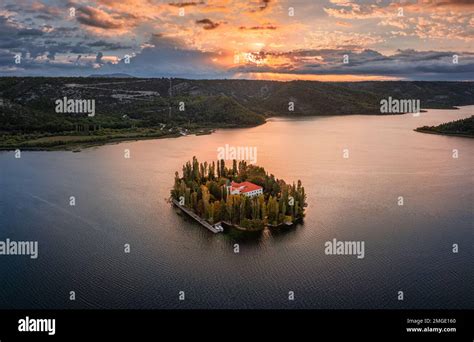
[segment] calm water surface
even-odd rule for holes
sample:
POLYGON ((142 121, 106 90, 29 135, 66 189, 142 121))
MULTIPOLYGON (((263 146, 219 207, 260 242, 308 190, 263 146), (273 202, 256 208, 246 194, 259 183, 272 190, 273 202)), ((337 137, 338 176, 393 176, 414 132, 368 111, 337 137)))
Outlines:
POLYGON ((474 139, 417 133, 412 130, 419 126, 436 124, 474 115, 474 105, 457 110, 430 110, 420 116, 340 116, 299 119, 274 119, 256 128, 219 130, 213 135, 121 143, 84 150, 80 152, 23 152, 21 159, 15 159, 12 151, 0 153, 0 240, 39 240, 39 258, 0 256, 0 308, 474 308, 474 236, 473 232, 474 174, 474 139), (195 154, 201 161, 217 159, 217 148, 225 145, 257 147, 259 164, 278 177, 290 182, 301 179, 308 195, 307 216, 303 224, 295 228, 247 237, 230 233, 214 235, 185 217, 179 216, 165 200, 173 183, 174 172, 195 154), (323 243, 333 239, 365 241, 365 259, 358 259, 354 256, 325 256, 323 243), (399 289, 405 292, 405 302, 396 301, 399 289), (296 301, 288 302, 288 291, 295 291, 296 301), (76 291, 76 302, 68 301, 70 290, 76 291), (69 196, 76 196, 76 207, 69 207, 69 196), (233 243, 240 243, 240 254, 233 254, 233 243), (459 254, 452 254, 452 243, 459 243, 459 254), (186 293, 185 302, 177 301, 180 290, 186 293), (125 148, 131 150, 131 159, 123 159, 125 148), (131 244, 131 254, 125 254, 123 250, 126 243, 131 244), (404 197, 404 206, 397 206, 398 196, 404 197), (349 159, 343 159, 343 149, 349 149, 349 159), (459 159, 452 158, 453 149, 459 150, 459 159))

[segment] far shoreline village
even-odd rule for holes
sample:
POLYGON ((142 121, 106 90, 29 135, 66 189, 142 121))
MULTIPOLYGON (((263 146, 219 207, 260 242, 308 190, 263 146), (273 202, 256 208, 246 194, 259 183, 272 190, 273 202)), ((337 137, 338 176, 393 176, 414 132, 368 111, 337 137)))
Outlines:
POLYGON ((253 165, 248 165, 246 161, 239 161, 233 160, 231 168, 226 167, 224 159, 220 160, 216 163, 200 163, 194 156, 192 162, 187 162, 183 167, 183 174, 181 178, 176 171, 174 184, 171 194, 172 203, 207 228, 215 233, 223 231, 223 225, 235 228, 242 231, 260 231, 268 227, 274 228, 284 226, 290 226, 302 220, 305 214, 306 200, 305 190, 300 181, 291 185, 280 179, 276 179, 274 175, 268 174, 264 168, 253 165))

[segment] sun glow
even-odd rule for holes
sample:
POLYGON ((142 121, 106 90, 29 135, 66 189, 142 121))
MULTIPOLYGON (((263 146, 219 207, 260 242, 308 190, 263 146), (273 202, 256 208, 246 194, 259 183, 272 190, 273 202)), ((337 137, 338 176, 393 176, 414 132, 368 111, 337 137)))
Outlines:
POLYGON ((249 53, 244 53, 244 57, 246 62, 255 64, 258 66, 265 65, 267 62, 267 60, 264 54, 260 53, 256 53, 248 52, 249 53))
POLYGON ((238 73, 234 75, 235 78, 242 79, 268 80, 281 81, 307 80, 311 81, 342 82, 352 82, 365 81, 398 80, 401 78, 385 76, 361 75, 322 75, 304 74, 286 73, 254 72, 251 73, 238 73))

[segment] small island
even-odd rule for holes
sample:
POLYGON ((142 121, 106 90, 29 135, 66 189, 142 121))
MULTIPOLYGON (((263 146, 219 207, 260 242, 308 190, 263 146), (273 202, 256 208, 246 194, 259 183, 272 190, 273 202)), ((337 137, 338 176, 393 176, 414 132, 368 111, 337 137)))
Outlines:
POLYGON ((188 162, 183 166, 181 178, 176 171, 174 185, 171 191, 171 199, 174 204, 214 232, 222 231, 222 224, 244 231, 260 231, 267 227, 274 228, 282 226, 290 226, 303 219, 305 209, 307 205, 305 191, 300 180, 291 185, 273 175, 266 172, 264 168, 241 161, 233 160, 232 167, 227 167, 224 160, 210 163, 200 163, 194 156, 192 162, 188 162))
POLYGON ((439 134, 466 137, 474 138, 474 116, 471 117, 450 122, 441 124, 437 126, 425 126, 415 129, 415 131, 424 133, 439 134))

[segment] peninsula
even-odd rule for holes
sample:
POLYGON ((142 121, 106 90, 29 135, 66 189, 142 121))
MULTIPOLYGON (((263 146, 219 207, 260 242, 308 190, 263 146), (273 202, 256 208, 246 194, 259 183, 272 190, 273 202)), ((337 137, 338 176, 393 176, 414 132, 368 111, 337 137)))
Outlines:
POLYGON ((457 136, 474 138, 474 116, 471 117, 450 122, 441 124, 437 126, 425 126, 415 129, 415 131, 425 133, 437 134, 457 136))

